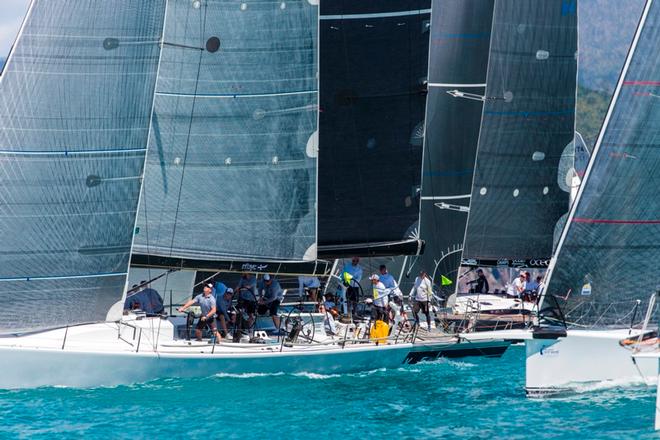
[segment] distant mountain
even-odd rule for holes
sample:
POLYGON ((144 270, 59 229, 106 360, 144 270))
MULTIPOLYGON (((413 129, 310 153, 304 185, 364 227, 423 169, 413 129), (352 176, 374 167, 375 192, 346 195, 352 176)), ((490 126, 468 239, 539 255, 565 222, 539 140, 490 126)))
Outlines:
POLYGON ((641 0, 626 0, 622 1, 604 0, 580 0, 578 4, 579 30, 579 66, 578 81, 580 85, 594 91, 604 91, 613 92, 619 75, 637 27, 645 1, 641 0))
POLYGON ((604 91, 592 90, 580 86, 578 87, 576 117, 576 129, 582 136, 589 150, 592 151, 594 146, 611 100, 612 94, 604 91))

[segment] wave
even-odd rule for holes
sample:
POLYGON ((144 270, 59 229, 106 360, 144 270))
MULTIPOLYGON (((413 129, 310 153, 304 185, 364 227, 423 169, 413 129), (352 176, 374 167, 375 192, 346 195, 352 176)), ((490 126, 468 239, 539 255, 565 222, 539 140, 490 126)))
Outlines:
POLYGON ((634 377, 629 377, 605 380, 596 382, 592 382, 584 384, 575 384, 570 387, 577 393, 588 393, 601 390, 606 390, 616 388, 623 388, 651 386, 655 386, 657 383, 657 377, 645 378, 641 376, 632 376, 634 377))

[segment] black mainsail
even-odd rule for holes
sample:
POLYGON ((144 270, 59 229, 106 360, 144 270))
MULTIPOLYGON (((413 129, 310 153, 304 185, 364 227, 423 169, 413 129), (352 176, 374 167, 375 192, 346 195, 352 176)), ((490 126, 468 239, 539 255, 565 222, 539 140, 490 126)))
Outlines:
POLYGON ((319 133, 319 218, 318 231, 319 255, 337 257, 355 254, 372 255, 377 253, 391 255, 416 253, 420 251, 419 243, 411 233, 417 226, 419 214, 419 194, 429 37, 430 0, 348 1, 326 0, 321 3, 320 30, 320 110, 319 133))

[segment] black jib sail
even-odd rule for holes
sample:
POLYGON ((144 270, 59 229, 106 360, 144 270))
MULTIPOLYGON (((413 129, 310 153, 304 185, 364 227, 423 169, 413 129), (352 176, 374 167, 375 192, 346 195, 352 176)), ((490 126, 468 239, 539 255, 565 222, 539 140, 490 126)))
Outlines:
POLYGON ((660 39, 660 2, 648 1, 646 5, 583 181, 559 242, 557 254, 550 266, 546 302, 554 295, 566 298, 565 310, 568 323, 583 326, 629 326, 638 300, 645 301, 652 295, 657 287, 658 256, 660 252, 660 206, 657 193, 660 183, 660 59, 657 55, 657 44, 660 39))
POLYGON ((568 210, 568 193, 559 186, 558 169, 563 150, 573 141, 574 128, 576 80, 577 23, 576 4, 575 0, 497 0, 495 4, 485 99, 463 256, 467 259, 501 259, 516 260, 549 258, 552 253, 555 228, 558 221, 568 210))
POLYGON ((320 32, 320 107, 319 140, 319 221, 318 228, 319 256, 366 255, 377 253, 394 255, 419 252, 419 244, 411 232, 417 227, 419 212, 419 193, 428 54, 430 15, 430 0, 403 0, 346 2, 337 0, 326 0, 321 3, 320 32))
POLYGON ((492 16, 494 0, 435 0, 433 4, 431 37, 429 61, 429 75, 422 177, 419 238, 425 241, 424 255, 409 259, 404 271, 404 275, 416 275, 419 269, 425 268, 437 284, 454 284, 460 263, 472 185, 473 174, 483 103, 480 99, 471 99, 474 95, 484 96, 492 16))

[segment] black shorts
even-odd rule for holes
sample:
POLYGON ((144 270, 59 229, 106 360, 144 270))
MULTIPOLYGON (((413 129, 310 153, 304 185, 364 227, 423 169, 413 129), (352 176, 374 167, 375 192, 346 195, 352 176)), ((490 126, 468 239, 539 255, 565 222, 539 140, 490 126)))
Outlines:
POLYGON ((280 300, 275 300, 270 303, 266 304, 259 304, 258 309, 258 313, 259 315, 263 315, 267 312, 269 312, 269 316, 277 316, 280 303, 280 300))
POLYGON ((351 286, 346 289, 347 300, 353 302, 358 302, 359 296, 359 289, 360 288, 351 286))
POLYGON ((416 299, 415 304, 419 309, 421 311, 425 314, 428 314, 429 312, 429 302, 425 301, 417 301, 416 299))
POLYGON ((215 332, 216 328, 215 318, 209 318, 205 320, 203 320, 200 318, 197 323, 196 328, 198 330, 205 330, 203 329, 208 328, 215 332))
POLYGON ((257 307, 257 303, 254 301, 249 301, 241 299, 238 303, 237 306, 238 309, 242 309, 249 314, 252 315, 255 313, 257 307))

